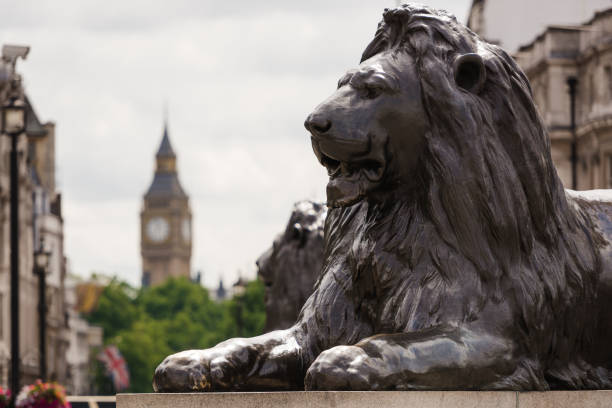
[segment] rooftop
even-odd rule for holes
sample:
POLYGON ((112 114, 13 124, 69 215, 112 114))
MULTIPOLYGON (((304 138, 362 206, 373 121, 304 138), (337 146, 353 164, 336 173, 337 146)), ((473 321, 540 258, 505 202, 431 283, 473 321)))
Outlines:
POLYGON ((169 139, 167 122, 166 124, 165 122, 162 140, 160 146, 156 155, 158 157, 176 157, 175 153, 172 147, 169 139))
POLYGON ((156 172, 153 181, 145 194, 145 198, 150 198, 156 196, 161 196, 165 197, 170 196, 174 197, 187 198, 187 196, 180 183, 177 173, 166 173, 156 172))

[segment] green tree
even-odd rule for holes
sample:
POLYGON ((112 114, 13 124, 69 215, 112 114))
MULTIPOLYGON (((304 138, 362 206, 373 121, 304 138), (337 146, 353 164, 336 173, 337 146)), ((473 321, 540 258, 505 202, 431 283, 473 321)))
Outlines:
POLYGON ((264 302, 265 288, 263 282, 259 280, 248 282, 244 294, 234 297, 226 302, 226 307, 231 315, 224 321, 229 325, 223 328, 223 332, 226 338, 235 336, 248 337, 252 337, 263 333, 263 329, 265 325, 265 306, 264 302), (238 330, 238 319, 242 327, 238 330))
POLYGON ((201 286, 184 279, 169 279, 165 284, 148 289, 143 290, 138 300, 146 315, 153 319, 166 322, 166 331, 165 336, 168 346, 174 351, 193 348, 203 348, 210 347, 224 339, 223 333, 219 331, 219 327, 226 316, 223 309, 223 305, 218 304, 210 300, 207 290, 201 286))
POLYGON ((165 338, 167 331, 167 321, 156 321, 147 316, 142 320, 135 322, 132 328, 122 331, 113 338, 109 339, 108 343, 114 344, 118 347, 126 361, 130 374, 130 386, 128 391, 135 392, 152 392, 152 379, 155 368, 167 355, 172 353, 173 351, 168 345, 165 338))
MULTIPOLYGON (((105 344, 116 344, 127 362, 130 371, 131 383, 128 392, 152 392, 152 377, 156 366, 168 355, 182 350, 207 348, 238 334, 237 320, 239 307, 241 311, 242 335, 248 337, 261 334, 265 323, 264 292, 264 284, 258 281, 250 282, 242 296, 219 303, 211 300, 205 288, 184 278, 170 279, 164 284, 138 291, 123 282, 114 279, 102 292, 97 309, 86 317, 91 323, 103 326, 105 344)), ((109 380, 100 375, 98 370, 97 380, 98 390, 108 390, 109 380)))
POLYGON ((138 320, 142 317, 140 309, 137 304, 137 299, 138 291, 125 282, 122 282, 114 277, 109 284, 104 288, 98 300, 97 308, 88 315, 84 316, 86 320, 95 325, 101 326, 104 330, 105 339, 115 336, 119 331, 129 329, 138 320))

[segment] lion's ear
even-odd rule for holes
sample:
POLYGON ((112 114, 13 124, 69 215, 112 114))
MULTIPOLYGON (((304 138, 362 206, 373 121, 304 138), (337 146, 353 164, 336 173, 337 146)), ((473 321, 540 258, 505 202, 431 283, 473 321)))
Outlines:
POLYGON ((469 53, 457 57, 454 63, 454 77, 458 86, 472 93, 477 94, 482 90, 486 80, 486 70, 483 59, 480 55, 473 53, 469 53))

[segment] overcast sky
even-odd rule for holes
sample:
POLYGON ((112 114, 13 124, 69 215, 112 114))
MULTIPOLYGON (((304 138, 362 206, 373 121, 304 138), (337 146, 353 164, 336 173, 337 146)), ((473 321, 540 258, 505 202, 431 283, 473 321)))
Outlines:
MULTIPOLYGON (((41 120, 57 122, 57 182, 63 195, 66 251, 72 272, 86 277, 93 271, 115 274, 133 284, 139 284, 141 274, 139 218, 143 194, 153 179, 154 156, 162 135, 164 101, 168 101, 170 139, 177 154, 180 181, 189 195, 194 218, 192 270, 202 270, 206 286, 216 286, 221 276, 227 285, 235 281, 239 269, 247 277, 255 276, 255 261, 284 227, 294 202, 301 199, 324 200, 327 175, 313 154, 303 122, 308 113, 333 91, 342 72, 357 65, 362 51, 372 37, 384 8, 397 5, 395 0, 379 1, 332 0, 288 1, 274 0, 253 2, 198 0, 151 1, 68 0, 54 1, 17 0, 3 3, 0 42, 32 46, 29 57, 17 65, 25 80, 26 89, 41 120)), ((449 10, 465 23, 471 0, 431 0, 424 3, 449 10)))

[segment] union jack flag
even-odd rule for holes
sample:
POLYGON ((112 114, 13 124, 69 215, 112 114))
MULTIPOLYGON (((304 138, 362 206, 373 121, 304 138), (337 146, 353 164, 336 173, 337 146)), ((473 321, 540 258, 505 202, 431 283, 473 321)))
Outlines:
POLYGON ((120 391, 128 388, 130 383, 129 371, 125 360, 119 351, 117 347, 113 345, 109 345, 103 349, 101 353, 97 357, 99 361, 103 362, 105 366, 107 374, 112 377, 113 383, 116 391, 120 391))

